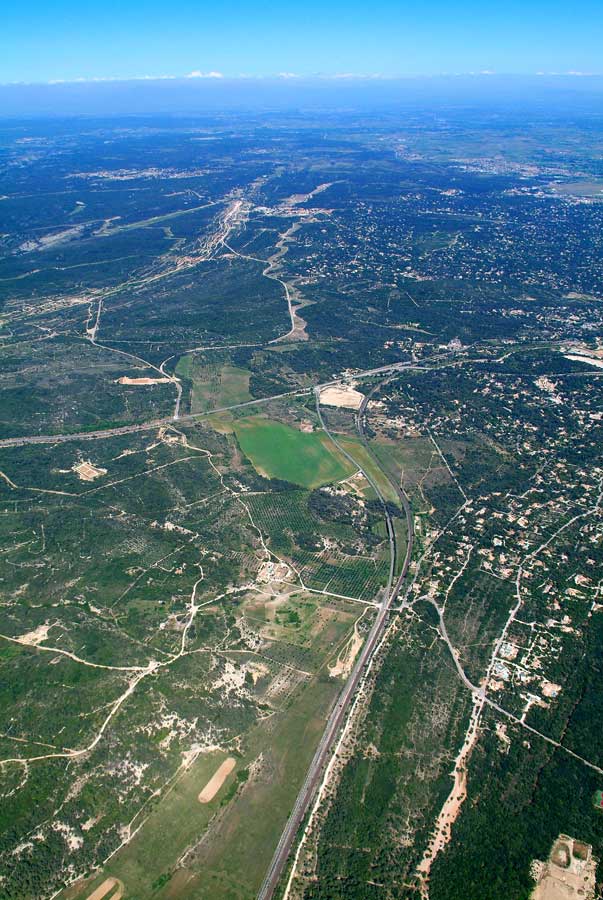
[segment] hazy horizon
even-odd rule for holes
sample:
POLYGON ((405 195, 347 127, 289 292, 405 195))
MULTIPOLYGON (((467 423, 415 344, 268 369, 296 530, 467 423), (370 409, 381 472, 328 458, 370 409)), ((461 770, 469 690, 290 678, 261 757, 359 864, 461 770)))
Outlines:
POLYGON ((326 109, 349 110, 390 109, 420 106, 430 108, 457 106, 499 109, 541 108, 554 114, 560 111, 598 113, 603 86, 603 76, 582 77, 565 75, 521 76, 504 75, 461 75, 390 79, 354 78, 219 78, 139 79, 80 81, 45 84, 21 84, 0 85, 0 118, 46 116, 190 114, 224 110, 271 110, 326 109))

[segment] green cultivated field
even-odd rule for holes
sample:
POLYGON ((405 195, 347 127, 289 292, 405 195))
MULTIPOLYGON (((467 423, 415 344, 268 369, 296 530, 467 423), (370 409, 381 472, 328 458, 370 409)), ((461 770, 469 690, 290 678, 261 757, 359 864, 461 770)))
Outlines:
POLYGON ((326 435, 318 433, 305 433, 279 422, 257 416, 240 419, 235 426, 235 432, 241 448, 259 473, 269 477, 283 479, 307 488, 313 488, 345 478, 353 473, 354 468, 332 445, 326 435))

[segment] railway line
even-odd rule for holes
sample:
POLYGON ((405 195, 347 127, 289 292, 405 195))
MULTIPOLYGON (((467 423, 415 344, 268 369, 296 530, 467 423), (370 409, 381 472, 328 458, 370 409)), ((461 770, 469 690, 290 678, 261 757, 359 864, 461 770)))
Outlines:
POLYGON ((315 796, 337 737, 343 725, 351 703, 384 633, 391 609, 399 594, 411 561, 414 538, 414 527, 411 507, 403 489, 389 478, 372 452, 366 436, 366 412, 369 401, 384 382, 380 382, 364 398, 355 419, 356 429, 361 440, 373 460, 394 487, 405 514, 407 530, 407 541, 400 572, 396 578, 397 551, 394 527, 391 513, 378 485, 368 472, 360 466, 338 441, 326 424, 321 411, 319 390, 315 389, 317 414, 322 428, 336 446, 362 473, 376 493, 383 507, 390 544, 391 561, 388 583, 382 602, 378 607, 377 615, 353 669, 329 715, 326 726, 275 852, 264 880, 257 895, 258 900, 269 900, 273 897, 296 839, 297 834, 315 796))

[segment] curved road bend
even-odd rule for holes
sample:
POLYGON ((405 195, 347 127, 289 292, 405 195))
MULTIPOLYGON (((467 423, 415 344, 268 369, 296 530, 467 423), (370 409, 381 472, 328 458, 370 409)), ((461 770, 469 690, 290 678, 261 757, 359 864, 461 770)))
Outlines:
MULTIPOLYGON (((397 598, 410 564, 414 538, 414 527, 411 509, 407 498, 402 488, 390 479, 402 504, 406 519, 408 536, 403 564, 399 575, 394 585, 396 557, 395 535, 392 518, 385 500, 378 486, 373 479, 341 445, 327 427, 320 411, 319 388, 315 392, 317 414, 322 428, 338 448, 361 472, 375 491, 383 506, 391 551, 391 562, 388 583, 383 600, 379 606, 376 619, 361 650, 359 657, 331 712, 325 729, 276 849, 268 871, 257 896, 259 900, 271 900, 283 872, 300 826, 309 809, 321 780, 328 758, 365 669, 372 658, 385 628, 390 608, 397 598)), ((364 399, 356 417, 356 425, 360 438, 376 465, 382 468, 369 446, 364 430, 366 409, 370 398, 382 384, 378 384, 364 399)))

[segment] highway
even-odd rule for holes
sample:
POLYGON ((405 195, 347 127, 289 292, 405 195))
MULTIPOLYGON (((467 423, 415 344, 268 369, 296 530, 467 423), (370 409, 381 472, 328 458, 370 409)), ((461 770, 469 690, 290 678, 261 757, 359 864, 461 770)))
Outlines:
MULTIPOLYGON (((388 583, 382 603, 378 607, 377 615, 353 669, 331 712, 307 774, 273 856, 271 863, 258 894, 258 900, 271 900, 284 870, 301 824, 309 809, 321 780, 336 738, 344 722, 351 701, 383 634, 392 604, 396 601, 409 567, 414 541, 414 527, 412 513, 407 497, 401 487, 391 480, 404 510, 407 527, 407 543, 401 571, 394 584, 396 561, 396 548, 394 526, 387 504, 376 482, 341 445, 325 424, 320 408, 319 390, 315 389, 317 415, 323 429, 338 448, 361 472, 375 491, 383 506, 391 551, 391 562, 388 583)), ((356 416, 356 427, 363 444, 377 466, 383 470, 369 446, 365 432, 367 404, 381 384, 380 382, 364 399, 356 416)))
POLYGON ((265 398, 256 399, 228 406, 213 409, 200 413, 180 415, 177 419, 173 416, 166 417, 133 424, 85 432, 59 433, 52 435, 36 435, 20 436, 0 439, 0 449, 10 447, 22 446, 32 444, 47 444, 62 443, 77 440, 91 440, 104 439, 131 433, 153 430, 163 426, 168 426, 176 422, 180 424, 216 414, 261 404, 274 400, 292 396, 310 393, 311 388, 304 388, 288 391, 280 394, 265 398))
MULTIPOLYGON (((404 370, 419 371, 426 367, 414 362, 404 361, 346 374, 341 374, 326 382, 321 383, 313 387, 297 388, 271 396, 251 400, 192 414, 174 415, 132 424, 87 431, 50 434, 17 436, 0 439, 0 449, 39 444, 53 444, 74 441, 83 441, 104 439, 127 434, 152 430, 176 422, 180 424, 221 413, 263 404, 275 400, 293 396, 300 396, 344 382, 359 380, 377 375, 391 373, 391 377, 395 377, 396 373, 404 370)), ((449 357, 450 353, 442 353, 429 358, 425 363, 438 362, 449 357)), ((359 433, 371 455, 363 432, 359 427, 359 433)), ((366 401, 358 414, 364 416, 366 409, 366 401)), ((343 454, 349 456, 330 435, 343 454)), ((357 467, 357 462, 352 460, 357 467)))
MULTIPOLYGON (((312 387, 294 389, 268 397, 254 399, 240 403, 208 410, 204 412, 159 418, 144 422, 89 431, 38 435, 25 435, 0 439, 0 449, 35 444, 50 444, 67 442, 77 440, 89 440, 104 439, 126 434, 150 430, 169 425, 176 421, 180 424, 225 412, 261 404, 291 396, 300 396, 310 393, 313 389, 312 387)), ((411 368, 419 368, 415 363, 401 362, 344 376, 317 385, 314 390, 321 389, 348 380, 360 379, 382 373, 411 368)))

